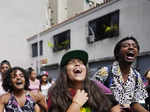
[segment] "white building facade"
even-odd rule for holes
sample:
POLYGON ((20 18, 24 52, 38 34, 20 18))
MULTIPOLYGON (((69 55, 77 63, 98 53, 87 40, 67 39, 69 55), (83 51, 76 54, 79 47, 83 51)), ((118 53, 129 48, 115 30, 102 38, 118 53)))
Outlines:
POLYGON ((82 12, 94 7, 95 7, 100 4, 102 4, 106 1, 104 0, 48 0, 48 6, 50 13, 49 13, 51 17, 50 16, 50 21, 51 25, 55 25, 62 22, 79 14, 82 12))
POLYGON ((115 45, 117 41, 127 36, 134 36, 138 40, 141 47, 139 60, 137 60, 137 65, 141 70, 141 74, 145 70, 149 68, 150 66, 147 62, 150 62, 150 48, 149 44, 150 40, 150 21, 149 23, 150 15, 150 0, 110 0, 110 1, 97 7, 84 12, 53 27, 40 33, 40 36, 35 35, 27 39, 30 47, 31 55, 32 62, 31 63, 34 67, 38 68, 39 67, 43 70, 47 70, 50 76, 57 79, 58 73, 58 69, 59 63, 61 58, 64 53, 70 50, 77 49, 82 49, 87 51, 89 55, 89 66, 92 72, 95 72, 97 68, 101 65, 110 64, 113 60, 113 50, 115 45), (41 56, 37 56, 38 53, 33 49, 37 49, 38 46, 41 56), (36 42, 39 41, 39 44, 36 42))

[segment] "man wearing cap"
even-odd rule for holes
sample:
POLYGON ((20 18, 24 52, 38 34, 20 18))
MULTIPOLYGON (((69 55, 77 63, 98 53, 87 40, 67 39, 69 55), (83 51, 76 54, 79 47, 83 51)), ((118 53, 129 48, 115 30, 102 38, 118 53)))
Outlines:
POLYGON ((61 60, 60 65, 60 74, 57 80, 56 81, 55 86, 50 90, 49 95, 48 105, 49 107, 49 112, 95 112, 120 112, 120 110, 119 109, 114 111, 115 110, 111 109, 111 103, 101 91, 98 87, 93 81, 89 80, 88 75, 87 65, 88 61, 88 53, 82 50, 73 50, 64 54, 61 60))

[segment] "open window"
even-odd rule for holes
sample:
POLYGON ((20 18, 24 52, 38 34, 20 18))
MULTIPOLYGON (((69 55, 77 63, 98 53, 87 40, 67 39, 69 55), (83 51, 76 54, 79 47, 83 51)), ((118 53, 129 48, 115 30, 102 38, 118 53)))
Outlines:
POLYGON ((53 50, 54 52, 59 51, 65 49, 69 49, 70 47, 70 30, 66 30, 68 31, 65 31, 56 35, 55 34, 53 38, 54 40, 54 46, 53 50))
POLYGON ((107 38, 115 37, 119 35, 119 12, 121 11, 117 10, 108 14, 93 20, 89 21, 88 26, 89 34, 88 38, 89 42, 91 42, 101 40, 107 38))

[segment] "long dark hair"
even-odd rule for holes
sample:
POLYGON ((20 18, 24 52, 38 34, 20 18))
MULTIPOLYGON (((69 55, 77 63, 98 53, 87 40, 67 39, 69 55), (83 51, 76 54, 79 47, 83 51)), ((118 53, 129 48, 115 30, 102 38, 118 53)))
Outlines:
POLYGON ((30 66, 27 70, 28 77, 30 77, 32 72, 33 71, 35 70, 31 67, 30 66))
MULTIPOLYGON (((66 73, 66 67, 62 67, 60 73, 60 75, 56 81, 54 87, 50 88, 49 95, 51 102, 52 105, 50 106, 49 111, 50 112, 66 112, 66 111, 72 102, 72 97, 69 91, 68 92, 68 88, 70 88, 70 85, 68 77, 66 73)), ((83 89, 88 93, 88 100, 86 104, 85 105, 89 107, 93 110, 96 110, 98 112, 106 112, 110 111, 110 108, 111 104, 104 94, 101 91, 98 87, 93 81, 89 80, 88 76, 88 72, 87 72, 85 80, 83 85, 84 85, 83 89)))

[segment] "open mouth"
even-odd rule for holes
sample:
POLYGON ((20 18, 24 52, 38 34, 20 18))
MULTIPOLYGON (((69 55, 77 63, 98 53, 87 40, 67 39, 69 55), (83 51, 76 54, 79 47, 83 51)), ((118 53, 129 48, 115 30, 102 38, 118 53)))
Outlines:
POLYGON ((126 56, 127 56, 128 59, 134 59, 135 57, 135 56, 134 52, 128 52, 126 56))
POLYGON ((75 74, 82 73, 82 70, 78 68, 75 68, 73 71, 75 74))
POLYGON ((134 53, 132 52, 130 52, 126 55, 129 57, 134 57, 134 53))
POLYGON ((15 84, 17 85, 21 85, 22 83, 22 81, 19 81, 15 84))

